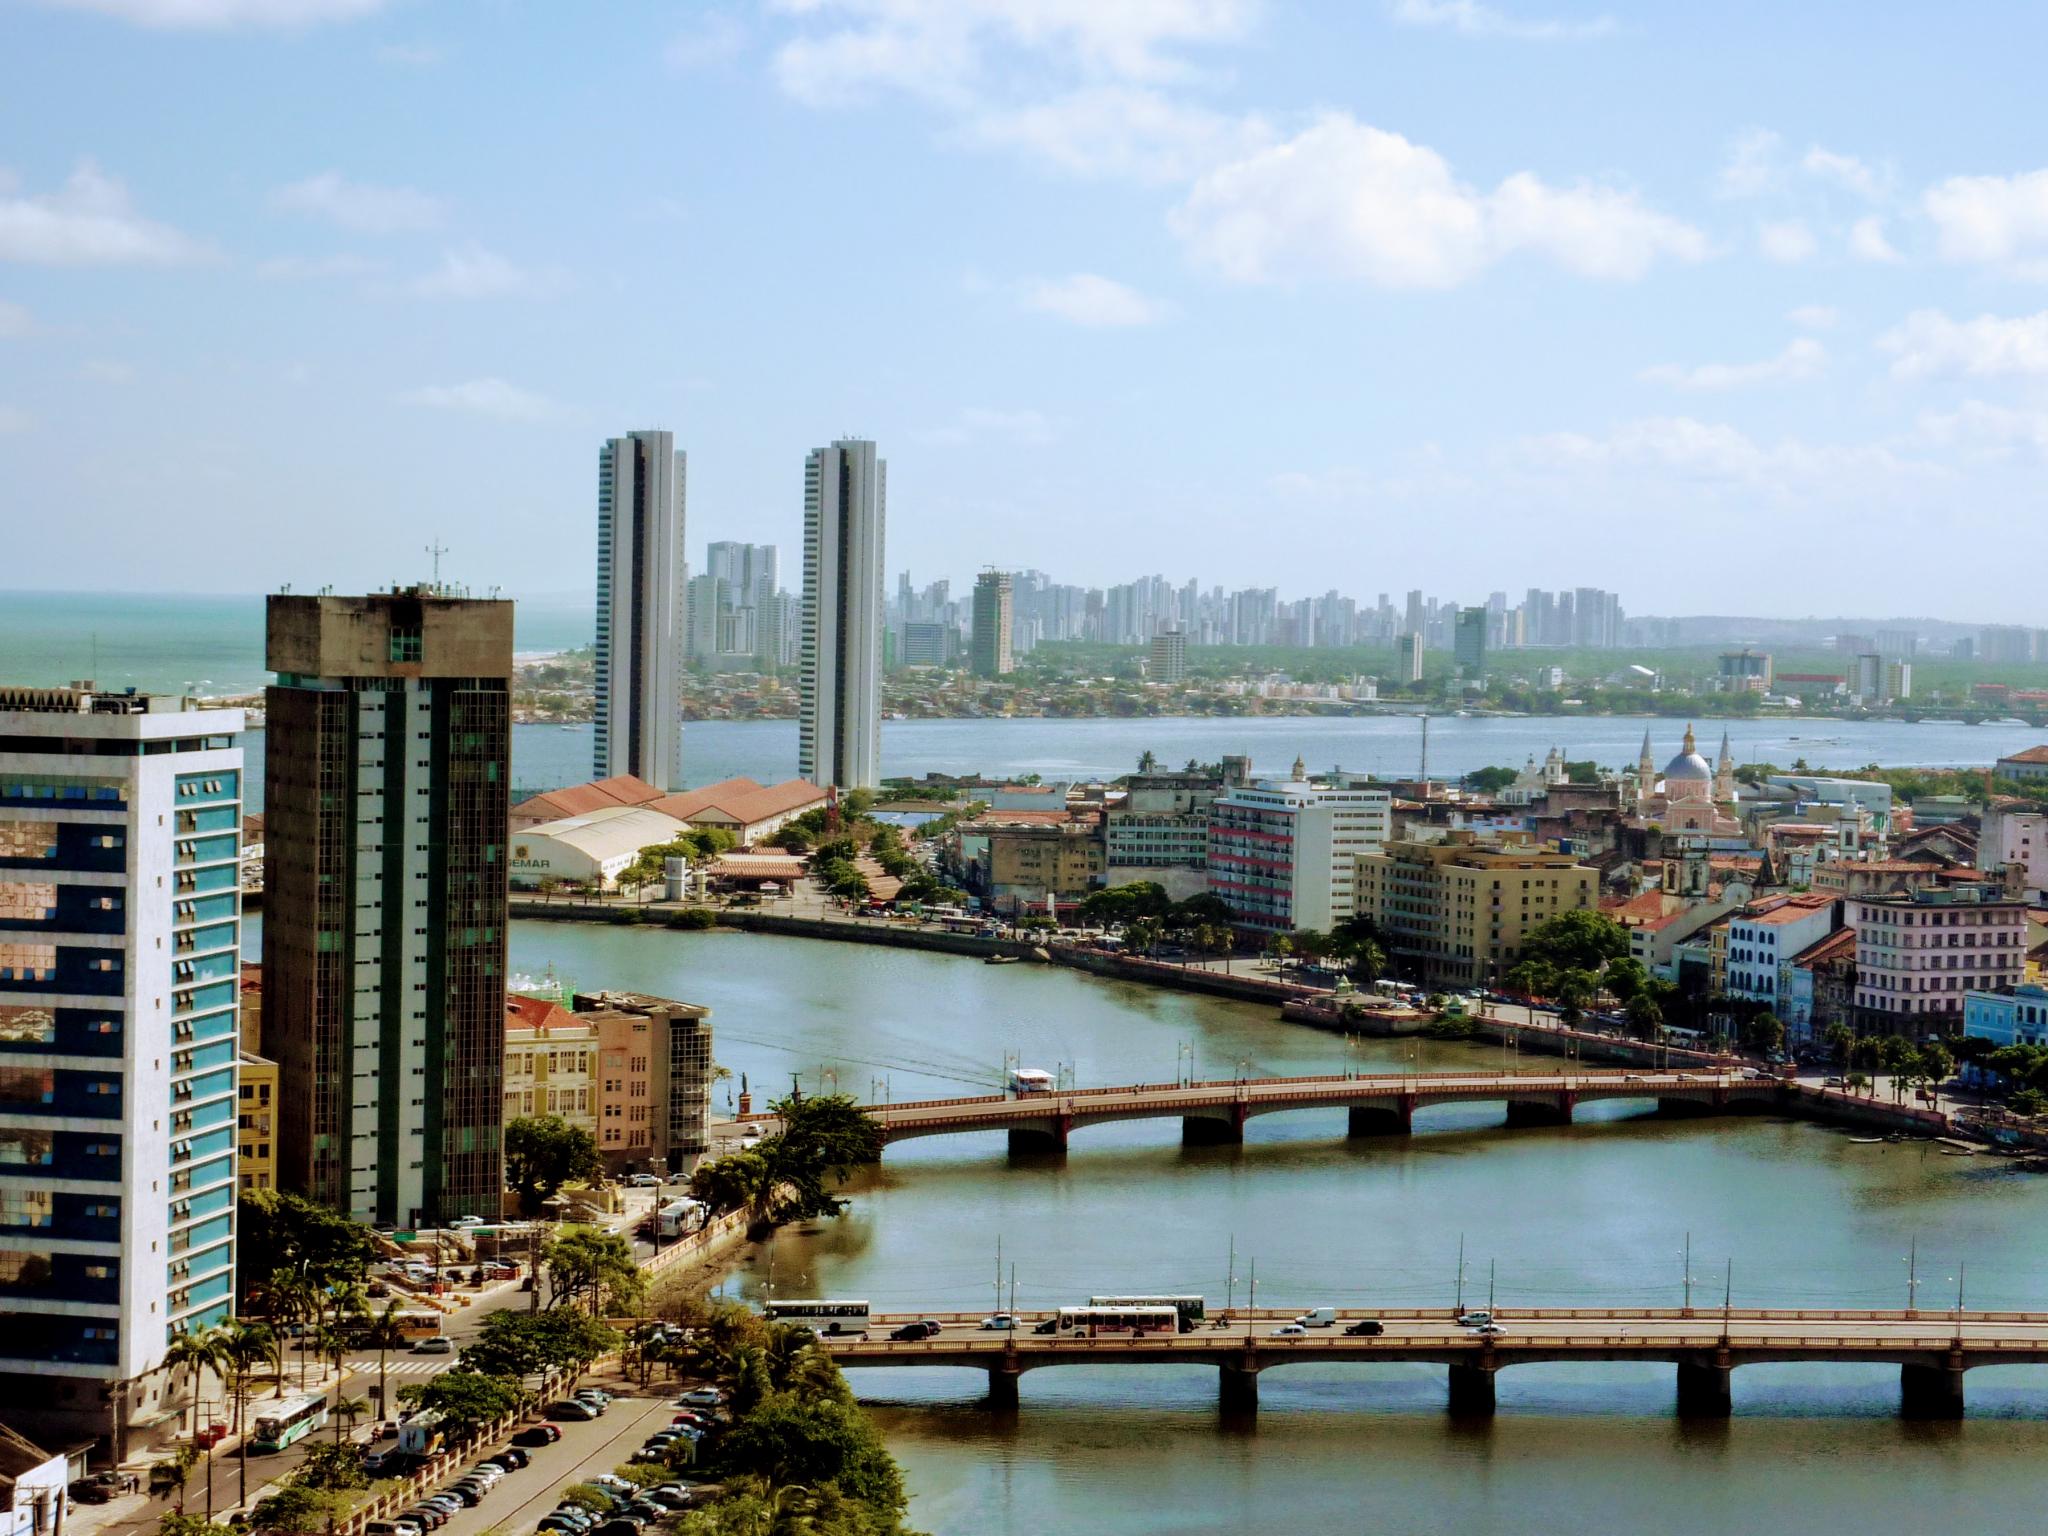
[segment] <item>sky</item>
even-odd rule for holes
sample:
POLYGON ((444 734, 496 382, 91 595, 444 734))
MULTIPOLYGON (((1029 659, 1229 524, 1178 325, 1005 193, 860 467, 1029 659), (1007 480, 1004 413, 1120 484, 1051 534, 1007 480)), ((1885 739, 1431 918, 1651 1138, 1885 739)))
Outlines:
POLYGON ((2048 7, 2028 4, 1602 4, 1581 0, 735 0, 726 4, 489 0, 0 0, 0 588, 220 592, 371 586, 441 570, 477 589, 560 594, 592 586, 597 447, 610 434, 663 426, 690 452, 688 539, 778 542, 799 572, 803 454, 839 436, 874 437, 889 463, 889 569, 962 583, 988 564, 1099 585, 1153 573, 1297 595, 1604 585, 1634 613, 1881 614, 2042 623, 2048 404, 2048 120, 2038 98, 2048 7))

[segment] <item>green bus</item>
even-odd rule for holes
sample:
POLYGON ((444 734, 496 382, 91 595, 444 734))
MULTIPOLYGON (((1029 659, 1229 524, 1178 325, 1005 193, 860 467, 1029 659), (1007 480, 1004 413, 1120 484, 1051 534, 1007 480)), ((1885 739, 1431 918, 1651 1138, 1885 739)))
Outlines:
POLYGON ((308 1394, 288 1398, 268 1405, 256 1417, 250 1440, 250 1449, 260 1454, 274 1453, 326 1425, 329 1418, 328 1402, 324 1394, 308 1394))

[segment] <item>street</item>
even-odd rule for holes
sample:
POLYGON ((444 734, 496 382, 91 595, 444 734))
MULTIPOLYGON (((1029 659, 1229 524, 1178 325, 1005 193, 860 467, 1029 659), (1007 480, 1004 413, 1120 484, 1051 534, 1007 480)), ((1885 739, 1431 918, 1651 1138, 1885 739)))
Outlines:
MULTIPOLYGON (((486 1529, 524 1533, 559 1503, 562 1489, 626 1462, 650 1433, 668 1423, 675 1410, 668 1405, 677 1388, 649 1397, 619 1396, 602 1418, 591 1422, 561 1422, 562 1439, 546 1447, 530 1447, 531 1464, 506 1476, 477 1506, 460 1511, 436 1536, 477 1536, 486 1529)), ((502 1448, 503 1443, 478 1446, 471 1463, 502 1448)), ((639 1390, 614 1386, 606 1379, 607 1390, 639 1390)))

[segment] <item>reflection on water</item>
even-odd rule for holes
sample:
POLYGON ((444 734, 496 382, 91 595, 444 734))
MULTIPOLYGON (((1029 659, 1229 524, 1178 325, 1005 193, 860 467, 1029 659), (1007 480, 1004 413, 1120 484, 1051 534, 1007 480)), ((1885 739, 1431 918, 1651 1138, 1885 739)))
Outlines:
MULTIPOLYGON (((1762 1305, 1903 1305, 1909 1244, 1917 1240, 1924 1307, 1951 1305, 1961 1259, 1972 1306, 2048 1305, 2048 1184, 1914 1145, 1862 1146, 1821 1127, 1769 1118, 1665 1122, 1630 1104, 1599 1104, 1570 1128, 1502 1130, 1498 1106, 1452 1106, 1419 1114, 1414 1137, 1348 1142, 1341 1110, 1255 1118, 1243 1147, 1182 1148, 1172 1120, 1077 1131, 1068 1156, 1010 1160, 999 1134, 909 1142, 856 1184, 848 1217, 781 1235, 730 1283, 737 1295, 864 1295, 878 1307, 972 1309, 1009 1301, 1039 1307, 1111 1290, 1193 1291, 1243 1302, 1255 1267, 1262 1305, 1451 1306, 1463 1236, 1467 1300, 1493 1292, 1500 1303, 1677 1304, 1689 1236, 1696 1301, 1762 1305)), ((1516 1366, 1500 1376, 1498 1418, 1475 1425, 1447 1419, 1443 1370, 1424 1366, 1281 1368, 1265 1376, 1255 1425, 1219 1418, 1214 1370, 1191 1367, 1059 1367, 1026 1375, 1020 1413, 998 1419, 981 1407, 978 1373, 904 1370, 854 1373, 909 1471, 918 1528, 937 1533, 1234 1531, 1517 1532, 1923 1531, 1944 1519, 1973 1530, 2032 1529, 2048 1438, 2048 1370, 1973 1370, 1967 1423, 1929 1426, 1896 1418, 1897 1371, 1875 1366, 1756 1366, 1737 1371, 1731 1423, 1679 1423, 1668 1365, 1516 1366)), ((1360 1044, 1277 1022, 1266 1009, 1096 982, 1072 973, 794 940, 520 924, 513 931, 516 969, 553 962, 581 985, 631 986, 711 1005, 720 1059, 761 1087, 881 1084, 901 1098, 997 1084, 1005 1050, 1033 1065, 1075 1064, 1080 1082, 1171 1080, 1179 1046, 1192 1044, 1204 1074, 1304 1072, 1500 1064, 1497 1049, 1360 1044)))

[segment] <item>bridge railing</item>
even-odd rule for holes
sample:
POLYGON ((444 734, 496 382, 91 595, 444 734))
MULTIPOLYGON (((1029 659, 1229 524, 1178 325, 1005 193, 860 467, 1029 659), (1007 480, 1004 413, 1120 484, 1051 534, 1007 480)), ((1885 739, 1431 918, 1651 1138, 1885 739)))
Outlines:
MULTIPOLYGON (((1954 1329, 1903 1333, 1750 1333, 1703 1326, 1682 1332, 1511 1334, 1491 1338, 1462 1333, 1386 1334, 1374 1336, 1278 1336, 1270 1334, 1155 1335, 1098 1338, 1018 1337, 1013 1351, 1005 1337, 968 1337, 914 1341, 826 1341, 834 1359, 876 1359, 951 1363, 963 1356, 979 1356, 998 1362, 1011 1353, 1043 1356, 1134 1355, 1213 1357, 1219 1350, 1282 1354, 1454 1353, 1496 1357, 1530 1353, 1659 1353, 1707 1350, 1906 1354, 1948 1352, 1958 1344, 1954 1329)), ((2029 1359, 2048 1356, 2048 1329, 2036 1337, 1962 1334, 1961 1347, 1966 1354, 2006 1354, 2029 1359)))

